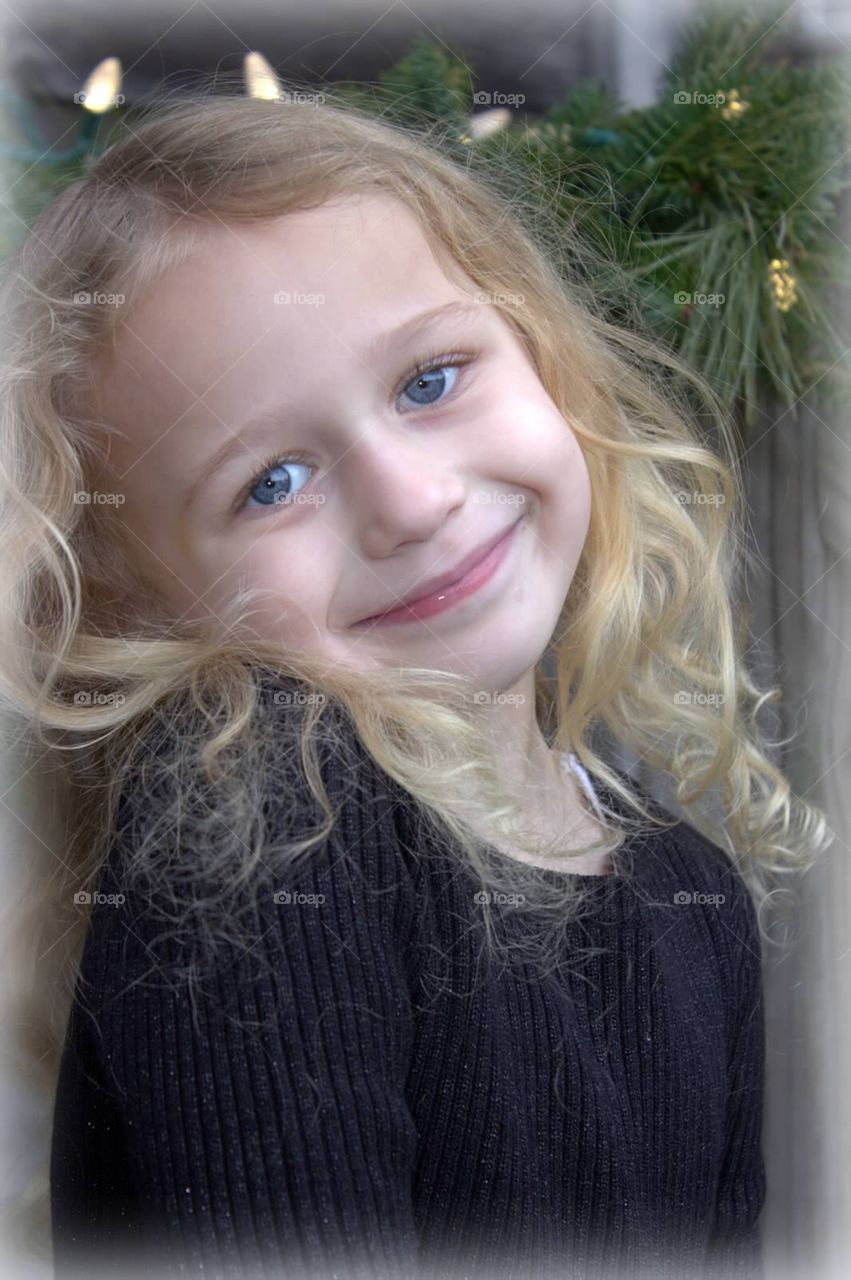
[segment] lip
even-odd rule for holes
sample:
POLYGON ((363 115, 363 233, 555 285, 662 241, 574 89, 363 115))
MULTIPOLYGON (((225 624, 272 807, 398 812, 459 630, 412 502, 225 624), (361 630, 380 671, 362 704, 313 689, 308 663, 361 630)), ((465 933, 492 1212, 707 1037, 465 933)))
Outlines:
POLYGON ((405 599, 397 606, 385 612, 367 617, 354 624, 355 627, 369 627, 391 623, 401 623, 424 619, 444 611, 459 601, 468 597, 489 581, 503 560, 513 536, 523 517, 465 557, 456 568, 433 580, 425 591, 405 599))

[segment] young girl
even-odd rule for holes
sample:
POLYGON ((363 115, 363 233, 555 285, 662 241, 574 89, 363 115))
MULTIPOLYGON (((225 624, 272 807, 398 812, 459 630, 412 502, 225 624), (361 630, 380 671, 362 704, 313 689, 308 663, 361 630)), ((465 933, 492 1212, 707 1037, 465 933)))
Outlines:
POLYGON ((52 1034, 55 1101, 49 1189, 56 1276, 480 1276, 757 1275, 765 1177, 760 1140, 764 1052, 758 914, 774 873, 809 865, 827 839, 824 816, 792 795, 760 737, 737 583, 743 540, 732 433, 703 382, 636 330, 604 319, 581 248, 556 217, 501 190, 494 156, 462 166, 431 139, 332 101, 283 103, 205 95, 155 105, 38 217, 6 277, 2 679, 7 708, 36 733, 64 788, 67 839, 22 928, 40 956, 39 992, 52 1034), (609 761, 618 743, 670 785, 679 820, 609 761), (713 443, 698 429, 695 391, 714 418, 713 443))

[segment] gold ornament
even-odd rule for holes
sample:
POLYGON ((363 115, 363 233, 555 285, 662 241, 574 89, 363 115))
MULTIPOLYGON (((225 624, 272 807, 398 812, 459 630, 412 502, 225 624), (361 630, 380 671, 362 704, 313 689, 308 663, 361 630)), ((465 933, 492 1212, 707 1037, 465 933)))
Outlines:
POLYGON ((725 104, 720 109, 720 113, 723 118, 728 120, 739 118, 750 108, 750 103, 740 98, 739 91, 734 88, 726 92, 725 96, 725 104))
POLYGON ((780 312, 787 312, 797 300, 797 288, 795 278, 789 270, 789 260, 774 258, 769 265, 769 283, 772 290, 774 304, 780 312))

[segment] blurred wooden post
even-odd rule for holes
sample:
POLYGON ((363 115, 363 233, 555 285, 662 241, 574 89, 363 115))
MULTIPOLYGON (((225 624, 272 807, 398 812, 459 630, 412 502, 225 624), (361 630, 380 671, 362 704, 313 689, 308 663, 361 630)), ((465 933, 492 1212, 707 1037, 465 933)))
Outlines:
POLYGON ((755 546, 767 567, 751 576, 755 638, 762 637, 763 684, 775 680, 784 688, 781 736, 797 735, 780 755, 795 792, 824 809, 837 838, 821 864, 803 877, 797 887, 798 905, 790 916, 785 946, 769 947, 766 958, 767 1070, 764 1146, 769 1192, 763 1222, 766 1280, 847 1276, 851 1255, 851 1107, 847 1085, 851 1072, 851 927, 851 647, 851 439, 846 421, 831 421, 815 395, 798 406, 798 417, 777 408, 757 426, 747 458, 751 517, 755 546), (768 670, 767 645, 774 653, 775 676, 768 670))

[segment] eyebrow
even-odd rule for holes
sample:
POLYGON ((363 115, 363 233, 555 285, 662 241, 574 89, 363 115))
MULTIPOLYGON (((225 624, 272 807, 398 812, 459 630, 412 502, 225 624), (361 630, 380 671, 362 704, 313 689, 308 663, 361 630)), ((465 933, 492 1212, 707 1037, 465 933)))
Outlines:
MULTIPOLYGON (((394 343, 407 342, 438 322, 446 324, 459 323, 483 314, 482 304, 457 300, 423 311, 402 324, 375 337, 363 347, 362 358, 378 358, 394 343)), ((182 508, 185 512, 192 504, 200 488, 234 454, 265 437, 271 428, 280 424, 282 409, 277 407, 262 412, 244 423, 214 452, 191 482, 182 508)))

